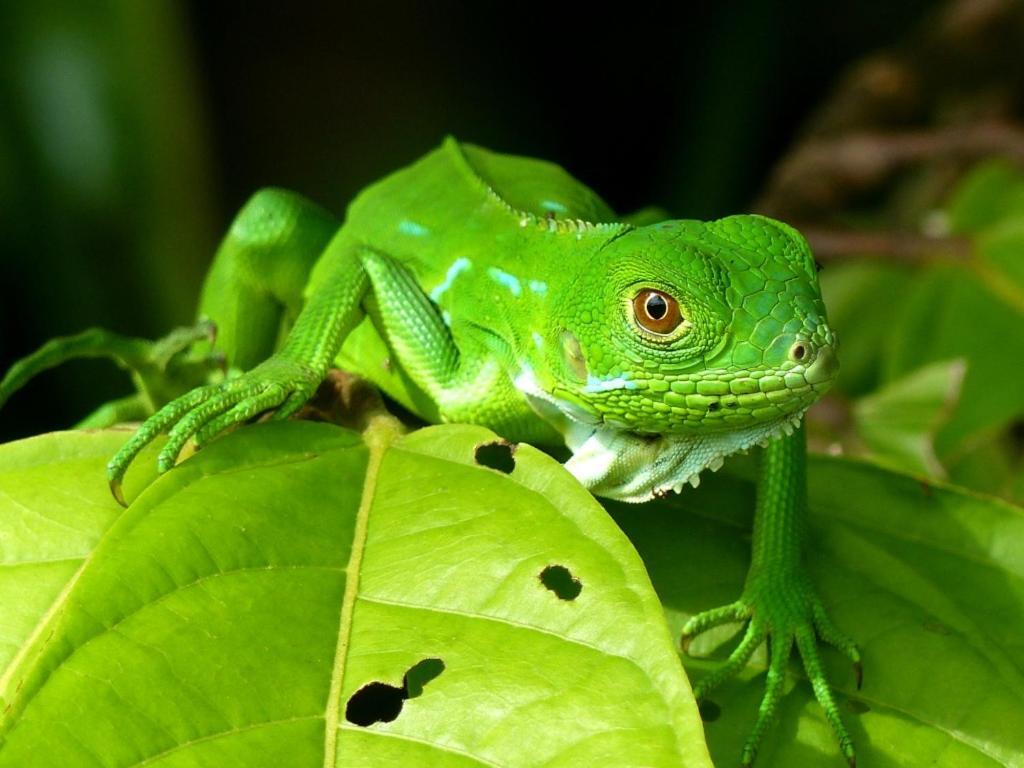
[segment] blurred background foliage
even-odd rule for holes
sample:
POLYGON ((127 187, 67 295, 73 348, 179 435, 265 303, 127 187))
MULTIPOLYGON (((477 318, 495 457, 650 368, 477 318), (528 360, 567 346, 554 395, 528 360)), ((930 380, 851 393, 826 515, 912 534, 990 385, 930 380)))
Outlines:
MULTIPOLYGON (((249 194, 268 183, 292 188, 339 212, 361 187, 433 148, 446 133, 502 151, 540 156, 559 162, 623 211, 658 203, 676 216, 707 218, 753 209, 783 218, 806 232, 822 264, 826 300, 843 344, 841 385, 811 413, 812 440, 818 450, 871 456, 890 465, 1023 501, 1024 390, 1016 370, 1024 358, 1024 9, 1014 0, 839 2, 745 0, 639 7, 615 18, 568 9, 480 4, 202 2, 42 0, 0 7, 0 371, 47 339, 94 325, 153 338, 192 318, 200 284, 217 241, 249 194)), ((0 411, 0 441, 70 425, 104 401, 127 393, 128 378, 108 363, 83 360, 42 376, 0 411)))

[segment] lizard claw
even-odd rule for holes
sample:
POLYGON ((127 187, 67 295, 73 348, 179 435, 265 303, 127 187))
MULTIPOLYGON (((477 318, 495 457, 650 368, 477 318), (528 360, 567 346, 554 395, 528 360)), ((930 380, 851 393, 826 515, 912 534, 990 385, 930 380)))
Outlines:
POLYGON ((112 494, 117 503, 126 508, 128 505, 123 494, 122 483, 120 478, 111 478, 109 481, 109 487, 112 494))
POLYGON ((247 373, 219 384, 200 387, 170 402, 147 420, 109 462, 107 469, 111 492, 119 503, 126 506, 121 488, 122 479, 130 464, 143 448, 161 433, 167 431, 168 440, 158 456, 157 467, 162 474, 174 467, 184 445, 194 436, 201 445, 227 428, 246 421, 262 412, 280 407, 296 408, 308 399, 319 382, 318 374, 308 366, 288 358, 272 357, 247 373))

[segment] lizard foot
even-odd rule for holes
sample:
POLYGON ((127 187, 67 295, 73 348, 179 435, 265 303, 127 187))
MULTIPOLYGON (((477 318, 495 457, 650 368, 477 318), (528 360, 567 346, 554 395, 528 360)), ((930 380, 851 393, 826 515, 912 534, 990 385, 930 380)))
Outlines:
POLYGON ((764 642, 768 642, 769 658, 764 695, 760 704, 754 727, 743 749, 741 763, 746 768, 752 765, 762 739, 772 723, 782 696, 783 684, 792 647, 796 645, 812 688, 837 738, 841 751, 851 768, 857 764, 852 742, 839 714, 839 708, 825 674, 817 643, 818 638, 835 647, 853 662, 856 683, 859 690, 862 679, 860 654, 855 644, 834 625, 803 570, 786 569, 778 572, 764 571, 749 579, 742 597, 734 603, 693 615, 682 628, 682 649, 687 653, 691 639, 707 630, 726 623, 741 621, 747 623, 743 638, 727 659, 693 687, 698 702, 711 690, 740 672, 754 651, 764 642))
POLYGON ((277 409, 273 419, 284 419, 299 410, 316 389, 321 377, 308 366, 285 357, 275 356, 246 373, 218 384, 201 386, 173 400, 147 419, 107 465, 107 473, 111 491, 120 504, 125 504, 121 489, 121 481, 130 464, 141 450, 159 434, 168 429, 168 440, 158 456, 158 470, 162 473, 173 467, 185 443, 194 435, 196 444, 201 446, 230 426, 244 422, 266 411, 277 409))

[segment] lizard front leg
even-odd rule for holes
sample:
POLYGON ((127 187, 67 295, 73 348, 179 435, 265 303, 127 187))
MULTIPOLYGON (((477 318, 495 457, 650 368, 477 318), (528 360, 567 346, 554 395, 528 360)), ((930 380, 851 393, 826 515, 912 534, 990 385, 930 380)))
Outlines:
POLYGON ((841 751, 851 766, 855 765, 854 749, 825 674, 817 646, 818 637, 842 651, 854 664, 858 687, 860 683, 860 656, 855 644, 835 627, 815 591, 803 564, 802 554, 806 532, 806 434, 802 425, 793 435, 774 439, 764 451, 757 487, 757 501, 752 544, 752 562, 741 597, 734 603, 692 616, 683 628, 684 651, 693 637, 718 625, 738 621, 746 622, 746 633, 728 659, 695 686, 694 693, 698 699, 739 672, 762 642, 769 641, 770 654, 765 691, 753 730, 742 751, 742 766, 751 766, 763 737, 776 714, 792 646, 797 647, 814 693, 837 737, 841 751))
POLYGON ((361 305, 368 281, 360 259, 360 245, 351 241, 342 230, 329 244, 320 259, 310 282, 315 287, 280 350, 247 372, 222 383, 198 388, 172 401, 147 420, 108 464, 108 477, 114 497, 123 504, 120 488, 121 479, 134 457, 160 433, 168 430, 168 439, 158 458, 158 470, 164 472, 171 468, 185 443, 195 434, 197 443, 202 444, 230 426, 246 421, 263 412, 275 409, 274 419, 285 419, 303 406, 325 376, 345 337, 363 317, 361 305))

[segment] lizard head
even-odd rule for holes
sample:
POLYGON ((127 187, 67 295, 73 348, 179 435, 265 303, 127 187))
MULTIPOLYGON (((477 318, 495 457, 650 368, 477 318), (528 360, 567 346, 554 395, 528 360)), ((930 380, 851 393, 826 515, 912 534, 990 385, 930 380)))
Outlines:
POLYGON ((604 244, 590 260, 587 269, 555 296, 546 337, 541 339, 546 355, 537 368, 527 364, 515 382, 537 411, 560 431, 573 455, 564 466, 597 495, 638 503, 697 482, 702 469, 718 469, 726 456, 767 441, 782 432, 792 433, 804 412, 833 382, 839 369, 835 337, 826 320, 814 261, 806 241, 790 226, 759 216, 734 216, 716 221, 670 221, 628 230, 604 244))
POLYGON ((813 257, 804 238, 791 227, 764 217, 744 214, 711 222, 669 221, 628 231, 603 246, 586 271, 558 302, 555 332, 560 339, 559 360, 549 361, 556 384, 550 394, 596 416, 604 424, 640 435, 695 434, 736 431, 759 425, 792 423, 831 385, 838 371, 834 335, 827 322, 813 257))
POLYGON ((830 387, 838 371, 834 335, 827 322, 814 260, 805 239, 787 225, 750 214, 711 222, 671 221, 625 231, 605 243, 588 259, 587 268, 551 296, 550 324, 537 347, 547 352, 540 366, 526 365, 515 382, 537 411, 559 430, 573 454, 565 465, 592 493, 628 501, 643 501, 698 481, 703 468, 718 469, 726 456, 793 431, 804 411, 830 387))

